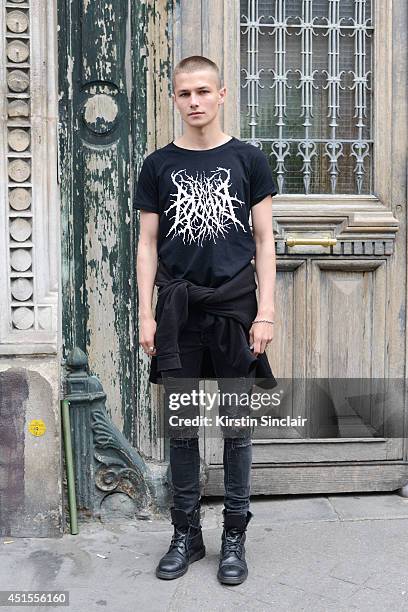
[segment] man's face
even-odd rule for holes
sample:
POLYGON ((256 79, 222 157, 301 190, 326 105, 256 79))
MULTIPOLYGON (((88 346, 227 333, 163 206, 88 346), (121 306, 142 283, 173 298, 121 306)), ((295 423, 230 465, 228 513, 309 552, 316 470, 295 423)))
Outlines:
POLYGON ((223 104, 226 90, 225 87, 218 89, 217 77, 215 72, 210 69, 206 69, 189 73, 180 73, 175 76, 175 86, 173 98, 183 120, 190 126, 202 127, 214 120, 218 113, 220 104, 223 104))

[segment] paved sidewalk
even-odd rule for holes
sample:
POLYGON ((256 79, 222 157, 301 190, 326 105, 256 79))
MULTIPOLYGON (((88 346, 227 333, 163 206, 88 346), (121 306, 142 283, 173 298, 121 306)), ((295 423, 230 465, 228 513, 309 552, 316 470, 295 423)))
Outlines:
MULTIPOLYGON (((329 496, 282 496, 253 498, 251 508, 254 515, 247 532, 247 556, 249 576, 244 584, 232 587, 220 585, 216 577, 222 527, 222 499, 207 500, 203 506, 203 528, 207 554, 205 558, 191 565, 186 575, 176 580, 168 581, 157 580, 154 573, 155 566, 168 547, 172 532, 170 521, 123 521, 107 524, 82 522, 78 536, 66 535, 60 540, 0 538, 0 589, 43 590, 70 590, 70 608, 52 608, 77 612, 105 610, 109 612, 214 611, 235 609, 251 611, 350 611, 408 611, 408 499, 391 492, 386 494, 344 494, 329 496)), ((51 608, 42 607, 33 609, 44 611, 51 608)))

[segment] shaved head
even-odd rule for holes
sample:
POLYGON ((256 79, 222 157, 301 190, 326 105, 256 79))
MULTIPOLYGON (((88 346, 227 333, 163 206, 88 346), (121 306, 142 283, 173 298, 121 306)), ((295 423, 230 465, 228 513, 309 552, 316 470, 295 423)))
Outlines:
POLYGON ((184 58, 177 64, 173 71, 172 79, 173 93, 175 90, 175 86, 176 78, 177 74, 182 73, 189 73, 206 70, 212 70, 216 78, 217 85, 217 89, 220 89, 222 85, 221 80, 220 72, 218 66, 211 60, 203 56, 197 55, 184 58))

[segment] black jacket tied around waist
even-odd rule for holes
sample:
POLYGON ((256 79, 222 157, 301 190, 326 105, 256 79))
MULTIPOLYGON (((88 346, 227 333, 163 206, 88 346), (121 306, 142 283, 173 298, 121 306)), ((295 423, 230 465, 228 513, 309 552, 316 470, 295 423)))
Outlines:
MULTIPOLYGON (((154 284, 158 287, 156 310, 156 320, 157 326, 155 339, 156 355, 152 357, 149 381, 153 383, 162 383, 161 371, 181 368, 181 364, 178 340, 180 332, 187 323, 190 304, 214 317, 214 336, 217 340, 218 347, 225 356, 226 361, 237 370, 237 376, 248 376, 252 369, 255 368, 256 385, 266 388, 272 388, 278 385, 273 375, 266 353, 255 356, 249 347, 249 330, 257 314, 256 284, 254 269, 251 262, 232 278, 220 286, 215 288, 197 285, 187 279, 173 278, 160 260, 154 284)), ((216 378, 214 371, 207 368, 201 374, 200 379, 216 378)))

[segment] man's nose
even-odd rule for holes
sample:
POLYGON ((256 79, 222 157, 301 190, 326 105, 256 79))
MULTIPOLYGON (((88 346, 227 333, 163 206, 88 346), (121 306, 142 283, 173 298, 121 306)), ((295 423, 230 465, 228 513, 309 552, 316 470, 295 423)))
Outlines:
POLYGON ((197 97, 193 94, 191 96, 190 105, 195 107, 196 106, 198 105, 198 101, 197 97))

